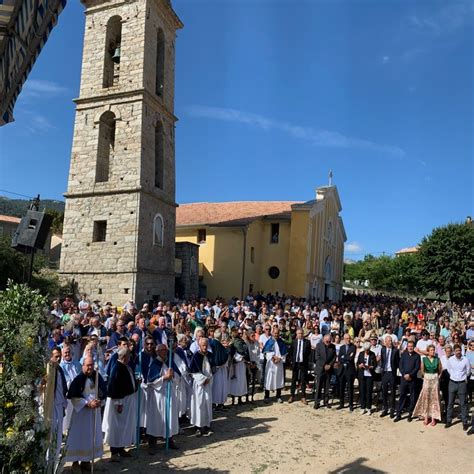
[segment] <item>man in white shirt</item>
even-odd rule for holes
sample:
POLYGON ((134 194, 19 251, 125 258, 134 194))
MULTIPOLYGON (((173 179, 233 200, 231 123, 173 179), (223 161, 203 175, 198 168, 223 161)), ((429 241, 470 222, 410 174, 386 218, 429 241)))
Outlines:
POLYGON ((353 313, 350 309, 349 307, 346 307, 345 311, 343 315, 344 320, 349 319, 351 322, 353 318, 353 313))
POLYGON ((83 293, 82 298, 80 302, 79 300, 78 307, 80 313, 84 314, 89 310, 90 306, 90 304, 88 300, 87 299, 87 295, 83 293))
POLYGON ((392 327, 393 326, 389 325, 385 327, 386 331, 383 335, 381 339, 383 341, 385 341, 387 336, 389 336, 392 340, 392 345, 395 346, 398 342, 398 338, 392 331, 392 327))
POLYGON ((462 356, 462 350, 460 344, 454 344, 454 355, 447 360, 447 368, 450 378, 448 390, 449 390, 449 398, 447 412, 447 418, 445 428, 452 427, 453 406, 457 394, 459 400, 459 404, 461 408, 461 417, 464 431, 469 430, 468 419, 468 407, 466 398, 467 390, 467 379, 469 378, 471 371, 471 366, 468 359, 464 356, 462 356))
POLYGON ((422 359, 429 354, 427 350, 428 346, 432 344, 432 341, 429 340, 429 333, 425 330, 423 330, 422 335, 422 339, 419 340, 416 345, 415 352, 419 354, 420 355, 422 359))
POLYGON ((329 318, 329 313, 325 306, 323 304, 320 314, 320 318, 319 316, 320 321, 323 321, 325 317, 328 318, 329 318))

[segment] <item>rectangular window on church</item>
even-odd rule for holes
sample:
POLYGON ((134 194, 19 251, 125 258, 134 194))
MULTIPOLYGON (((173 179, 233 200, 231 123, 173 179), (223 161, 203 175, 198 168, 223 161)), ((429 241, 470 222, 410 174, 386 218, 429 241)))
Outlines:
POLYGON ((255 263, 255 248, 253 247, 251 247, 250 255, 250 259, 251 263, 255 263))
POLYGON ((94 221, 93 236, 93 242, 104 242, 106 241, 107 221, 94 221))
POLYGON ((270 243, 273 244, 278 244, 279 240, 279 223, 272 223, 271 226, 271 238, 270 243))
POLYGON ((206 229, 198 229, 198 242, 199 244, 203 244, 206 243, 206 229))

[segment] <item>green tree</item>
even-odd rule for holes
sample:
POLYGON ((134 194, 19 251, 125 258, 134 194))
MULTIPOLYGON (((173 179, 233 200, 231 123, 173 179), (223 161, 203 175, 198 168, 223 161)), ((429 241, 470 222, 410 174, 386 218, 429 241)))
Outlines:
POLYGON ((376 259, 374 256, 369 254, 364 257, 364 259, 353 263, 349 263, 344 265, 344 280, 355 281, 361 282, 369 279, 369 274, 372 267, 376 259))
POLYGON ((0 418, 2 422, 0 433, 0 460, 1 472, 35 473, 44 472, 48 437, 48 427, 39 411, 37 400, 39 393, 38 383, 45 374, 45 364, 47 360, 47 336, 49 328, 45 307, 46 301, 38 292, 22 284, 16 284, 10 281, 6 290, 0 293, 0 358, 2 362, 2 370, 0 374, 0 418))
POLYGON ((17 282, 23 281, 26 262, 25 256, 19 252, 12 249, 10 240, 6 236, 0 237, 0 290, 5 288, 9 278, 17 282))
POLYGON ((64 216, 64 212, 53 209, 48 208, 45 212, 46 214, 51 216, 53 219, 51 227, 51 231, 53 234, 57 234, 62 235, 63 227, 64 216))
POLYGON ((465 299, 474 297, 474 226, 468 222, 464 224, 452 224, 434 229, 432 233, 422 240, 420 248, 420 268, 424 288, 429 291, 434 291, 439 297, 448 294, 449 299, 465 299))
POLYGON ((374 258, 367 261, 368 269, 368 277, 371 287, 377 290, 388 291, 392 291, 395 289, 394 276, 394 268, 393 259, 388 256, 381 256, 378 258, 374 258))
POLYGON ((395 292, 416 295, 423 291, 420 273, 419 257, 416 253, 394 257, 383 255, 379 257, 375 257, 371 255, 367 255, 363 260, 345 265, 344 279, 351 281, 363 281, 368 280, 370 287, 377 290, 395 292))
POLYGON ((397 292, 412 294, 420 294, 423 290, 420 266, 420 258, 419 253, 414 253, 412 254, 404 254, 397 256, 393 259, 393 281, 394 287, 397 292))
MULTIPOLYGON (((6 289, 8 279, 18 283, 25 282, 28 276, 30 261, 30 256, 17 251, 12 248, 10 240, 5 236, 0 239, 0 290, 6 289)), ((57 272, 47 269, 47 260, 42 254, 36 254, 34 261, 33 272, 31 284, 32 288, 40 290, 41 294, 53 297, 57 296, 61 290, 57 272)))

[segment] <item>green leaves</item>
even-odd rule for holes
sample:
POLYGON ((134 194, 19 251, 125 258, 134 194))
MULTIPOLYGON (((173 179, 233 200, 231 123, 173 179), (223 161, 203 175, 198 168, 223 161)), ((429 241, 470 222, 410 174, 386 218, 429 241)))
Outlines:
POLYGON ((44 376, 47 357, 47 337, 48 323, 45 298, 27 286, 9 281, 6 290, 0 293, 0 354, 3 361, 0 376, 0 417, 3 429, 0 433, 0 464, 8 472, 44 472, 46 441, 48 432, 40 414, 36 397, 38 393, 38 382, 44 376), (31 434, 25 438, 25 433, 31 434))
MULTIPOLYGON (((11 240, 4 236, 0 238, 0 290, 5 289, 7 284, 8 279, 18 282, 25 281, 28 275, 29 267, 29 257, 11 248, 11 240)), ((39 289, 42 294, 55 297, 60 291, 60 282, 56 272, 52 270, 48 271, 48 261, 42 254, 36 253, 34 260, 34 270, 31 285, 34 288, 39 289)))
POLYGON ((423 275, 424 287, 435 292, 440 296, 447 293, 451 299, 465 299, 474 296, 474 228, 473 224, 450 224, 446 226, 434 229, 432 233, 423 239, 420 248, 420 268, 423 275))
POLYGON ((375 257, 369 254, 362 261, 344 265, 344 279, 351 281, 363 281, 368 280, 371 288, 381 291, 395 292, 399 294, 422 295, 433 292, 440 297, 448 295, 451 299, 462 300, 474 297, 474 225, 467 224, 451 224, 433 230, 431 234, 423 239, 417 253, 399 255, 394 257, 385 256, 375 257))

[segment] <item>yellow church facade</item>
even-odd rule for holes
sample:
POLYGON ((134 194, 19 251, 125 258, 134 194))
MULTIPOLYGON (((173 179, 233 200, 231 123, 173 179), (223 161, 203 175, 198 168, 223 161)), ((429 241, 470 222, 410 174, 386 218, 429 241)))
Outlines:
POLYGON ((306 297, 313 300, 340 300, 342 293, 344 243, 347 239, 340 213, 342 209, 336 186, 325 186, 317 189, 315 199, 305 202, 257 201, 183 204, 178 207, 176 223, 176 242, 191 242, 199 245, 199 272, 201 292, 210 298, 244 297, 249 293, 255 294, 259 291, 306 297))

